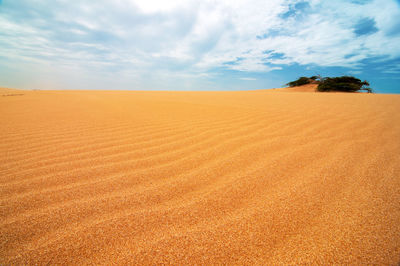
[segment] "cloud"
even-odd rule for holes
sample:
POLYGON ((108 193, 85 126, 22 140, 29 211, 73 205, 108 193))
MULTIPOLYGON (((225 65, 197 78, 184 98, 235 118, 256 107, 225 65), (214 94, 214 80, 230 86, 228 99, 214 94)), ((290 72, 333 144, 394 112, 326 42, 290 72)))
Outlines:
MULTIPOLYGON (((387 66, 380 68, 380 70, 383 72, 381 73, 390 74, 398 74, 396 75, 400 74, 400 62, 397 62, 397 64, 388 64, 387 66)), ((379 71, 379 67, 378 69, 379 71)))
POLYGON ((352 0, 351 2, 356 4, 363 5, 369 3, 370 3, 374 0, 352 0))
POLYGON ((310 10, 310 4, 307 2, 303 1, 292 4, 290 4, 287 11, 284 13, 280 14, 280 17, 284 19, 294 18, 298 18, 302 16, 309 8, 310 10))
POLYGON ((244 77, 240 78, 239 79, 247 81, 253 81, 258 80, 256 78, 244 77))
POLYGON ((195 80, 184 84, 194 85, 210 78, 210 73, 222 70, 262 73, 281 69, 292 64, 359 68, 365 59, 378 57, 392 59, 400 57, 400 26, 396 19, 400 14, 400 7, 395 0, 311 1, 286 0, 266 1, 262 0, 238 1, 185 0, 161 1, 154 0, 138 1, 132 0, 100 1, 78 0, 73 3, 65 0, 54 1, 46 0, 3 1, 0 7, 0 66, 51 74, 54 78, 71 82, 65 73, 80 80, 95 84, 96 78, 102 80, 104 84, 111 84, 117 74, 122 84, 133 84, 144 87, 170 86, 188 78, 195 80))

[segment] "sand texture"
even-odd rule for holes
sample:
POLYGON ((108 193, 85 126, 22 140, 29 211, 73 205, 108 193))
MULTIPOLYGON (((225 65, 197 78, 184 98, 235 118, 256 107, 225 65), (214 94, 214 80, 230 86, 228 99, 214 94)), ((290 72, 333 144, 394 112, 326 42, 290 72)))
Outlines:
POLYGON ((152 92, 130 91, 35 91, 5 92, 0 101, 0 264, 74 264, 214 264, 396 264, 400 262, 400 95, 285 92, 273 90, 235 92, 152 92))
POLYGON ((318 86, 318 84, 307 84, 305 85, 293 87, 278 88, 272 90, 274 91, 283 92, 311 92, 315 93, 317 92, 316 90, 318 86))

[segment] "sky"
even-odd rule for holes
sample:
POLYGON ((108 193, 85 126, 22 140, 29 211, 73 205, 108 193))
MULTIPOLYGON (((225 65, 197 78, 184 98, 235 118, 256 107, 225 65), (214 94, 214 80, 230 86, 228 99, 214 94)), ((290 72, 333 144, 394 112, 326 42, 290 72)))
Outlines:
POLYGON ((370 82, 372 88, 379 93, 400 93, 400 0, 261 0, 95 0, 0 0, 0 87, 34 89, 182 90, 245 90, 277 88, 301 76, 333 76, 352 75, 370 82))

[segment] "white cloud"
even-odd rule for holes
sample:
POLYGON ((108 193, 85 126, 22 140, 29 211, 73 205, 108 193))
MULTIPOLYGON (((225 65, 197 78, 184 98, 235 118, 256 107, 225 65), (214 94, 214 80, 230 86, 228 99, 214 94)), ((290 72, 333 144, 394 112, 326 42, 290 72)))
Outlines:
POLYGON ((240 78, 242 80, 249 81, 253 81, 258 80, 256 78, 244 77, 240 78))
POLYGON ((343 0, 339 1, 311 0, 301 8, 300 0, 222 0, 179 0, 165 1, 157 0, 73 1, 62 1, 36 0, 6 1, 0 7, 4 10, 0 14, 0 57, 5 58, 9 64, 28 63, 73 67, 98 74, 107 72, 130 73, 126 78, 136 79, 142 76, 159 77, 163 73, 169 73, 171 77, 184 75, 197 78, 205 78, 207 72, 217 69, 227 69, 250 72, 265 72, 282 68, 283 65, 299 64, 306 65, 359 67, 363 59, 375 57, 400 58, 400 34, 391 34, 400 15, 399 5, 393 0, 374 0, 362 5, 343 0), (379 31, 369 35, 355 36, 353 27, 358 20, 367 17, 374 20, 379 31))
POLYGON ((140 10, 146 13, 155 13, 168 12, 181 7, 184 5, 188 4, 189 2, 185 0, 170 0, 166 1, 162 0, 152 0, 138 1, 132 0, 131 3, 136 6, 140 8, 140 10))

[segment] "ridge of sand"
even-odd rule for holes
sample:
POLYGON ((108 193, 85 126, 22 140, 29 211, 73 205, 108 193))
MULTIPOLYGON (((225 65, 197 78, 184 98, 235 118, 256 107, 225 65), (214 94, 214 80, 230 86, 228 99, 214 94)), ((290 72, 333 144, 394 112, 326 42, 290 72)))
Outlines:
POLYGON ((292 87, 277 88, 272 90, 272 91, 281 92, 311 92, 316 93, 317 91, 318 84, 306 84, 304 85, 292 87))
POLYGON ((23 97, 0 97, 0 264, 157 264, 362 264, 397 264, 400 260, 400 125, 400 96, 335 93, 274 93, 266 91, 219 92, 67 91, 23 91, 23 97))
POLYGON ((18 96, 23 95, 24 91, 25 92, 24 90, 9 88, 4 88, 0 87, 0 97, 5 96, 18 96))

